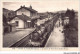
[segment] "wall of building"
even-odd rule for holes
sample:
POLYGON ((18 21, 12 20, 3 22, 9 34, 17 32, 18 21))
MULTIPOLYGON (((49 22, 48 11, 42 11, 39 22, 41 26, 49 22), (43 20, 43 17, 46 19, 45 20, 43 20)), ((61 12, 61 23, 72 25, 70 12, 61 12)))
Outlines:
POLYGON ((33 18, 37 16, 37 12, 33 13, 31 13, 31 17, 33 17, 33 18))
POLYGON ((12 28, 12 32, 16 31, 16 29, 14 25, 12 28))
POLYGON ((18 22, 18 26, 15 27, 18 28, 24 28, 24 21, 16 17, 17 18, 15 18, 9 22, 12 23, 16 23, 17 20, 18 22))
POLYGON ((20 15, 24 14, 28 16, 30 16, 30 11, 23 8, 19 10, 15 13, 18 15, 20 15))

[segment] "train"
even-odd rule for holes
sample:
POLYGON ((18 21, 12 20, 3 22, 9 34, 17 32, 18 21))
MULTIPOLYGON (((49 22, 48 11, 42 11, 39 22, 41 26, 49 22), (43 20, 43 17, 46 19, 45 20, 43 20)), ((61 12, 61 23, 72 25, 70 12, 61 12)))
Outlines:
POLYGON ((59 14, 56 15, 51 19, 48 20, 47 18, 46 21, 42 24, 36 26, 36 29, 27 36, 16 43, 11 46, 12 47, 23 47, 21 46, 26 47, 44 47, 50 35, 54 28, 55 22, 56 24, 58 17, 59 19, 59 14))
POLYGON ((50 20, 48 21, 43 24, 41 24, 41 25, 36 27, 36 28, 32 33, 30 37, 29 44, 33 46, 37 46, 38 47, 43 45, 45 41, 48 37, 49 35, 47 34, 50 34, 54 27, 54 25, 53 20, 50 20))

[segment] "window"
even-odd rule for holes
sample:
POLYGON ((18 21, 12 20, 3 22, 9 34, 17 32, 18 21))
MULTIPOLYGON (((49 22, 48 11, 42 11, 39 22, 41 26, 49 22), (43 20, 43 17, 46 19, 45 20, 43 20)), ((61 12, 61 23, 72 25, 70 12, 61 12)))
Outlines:
POLYGON ((17 27, 19 22, 18 21, 14 21, 16 22, 16 25, 17 27))

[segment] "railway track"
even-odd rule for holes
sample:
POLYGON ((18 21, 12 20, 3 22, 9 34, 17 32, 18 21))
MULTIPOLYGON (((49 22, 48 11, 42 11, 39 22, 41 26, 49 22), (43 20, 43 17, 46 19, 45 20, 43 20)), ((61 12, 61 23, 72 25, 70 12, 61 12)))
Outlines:
POLYGON ((28 44, 30 39, 30 35, 27 36, 22 39, 11 46, 12 47, 44 47, 50 34, 51 32, 50 33, 46 33, 43 35, 47 37, 42 41, 41 45, 37 46, 32 45, 28 44))
POLYGON ((11 47, 17 47, 26 46, 26 44, 30 38, 30 33, 29 35, 25 37, 19 41, 13 44, 11 47))
MULTIPOLYGON (((34 31, 27 36, 22 39, 19 41, 13 44, 11 47, 44 47, 46 43, 48 38, 49 38, 49 34, 50 36, 52 29, 53 31, 54 26, 51 28, 50 28, 48 32, 44 33, 43 37, 44 36, 46 37, 42 40, 40 41, 42 41, 41 44, 42 45, 36 46, 29 44, 30 40, 31 40, 31 36, 34 31)), ((55 24, 56 20, 57 21, 59 15, 58 14, 53 17, 55 19, 53 19, 53 23, 51 23, 52 25, 55 24)), ((48 27, 47 22, 46 24, 47 26, 45 27, 48 27)), ((52 21, 52 20, 50 21, 48 21, 48 23, 52 21)))

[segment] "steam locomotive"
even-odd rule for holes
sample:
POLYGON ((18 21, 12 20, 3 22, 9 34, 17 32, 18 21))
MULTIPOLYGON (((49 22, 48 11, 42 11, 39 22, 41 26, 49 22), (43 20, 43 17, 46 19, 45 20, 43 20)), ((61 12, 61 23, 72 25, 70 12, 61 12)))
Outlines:
POLYGON ((48 33, 50 33, 53 27, 53 24, 50 22, 46 22, 48 23, 45 23, 37 27, 36 27, 35 31, 31 34, 30 38, 29 43, 30 44, 34 46, 38 46, 38 47, 43 45, 44 42, 47 37, 48 33), (50 23, 51 23, 51 24, 50 25, 50 23))

